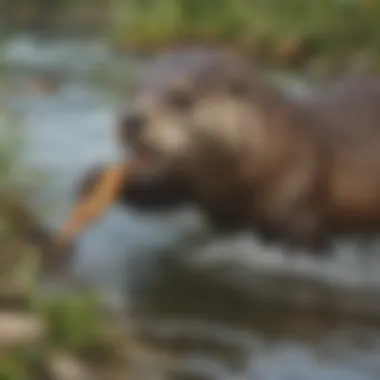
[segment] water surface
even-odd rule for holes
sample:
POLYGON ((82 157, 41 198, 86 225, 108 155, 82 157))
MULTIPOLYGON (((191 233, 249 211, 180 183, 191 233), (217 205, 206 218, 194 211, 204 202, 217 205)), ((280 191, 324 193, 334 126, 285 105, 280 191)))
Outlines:
MULTIPOLYGON (((215 276, 234 287, 234 293, 207 285, 196 290, 184 276, 180 279, 160 265, 160 252, 165 248, 176 246, 186 234, 203 232, 202 218, 192 209, 153 215, 145 215, 115 208, 87 232, 79 241, 73 270, 77 275, 100 289, 110 302, 128 299, 128 292, 133 293, 136 284, 156 284, 156 293, 148 287, 148 299, 169 303, 172 311, 181 304, 173 301, 181 298, 188 307, 176 320, 169 322, 154 316, 147 335, 161 342, 179 339, 186 342, 197 334, 206 342, 217 341, 216 346, 236 344, 248 359, 238 368, 229 366, 231 355, 223 355, 217 350, 199 352, 199 347, 207 343, 193 343, 197 349, 188 348, 188 355, 178 371, 198 371, 208 373, 213 378, 229 378, 240 376, 254 380, 375 380, 380 378, 379 355, 379 339, 377 331, 342 323, 330 325, 330 332, 318 331, 318 339, 300 342, 296 335, 289 334, 285 337, 264 331, 262 322, 252 323, 241 332, 235 323, 213 319, 207 322, 206 308, 200 305, 211 304, 218 298, 226 303, 227 307, 218 306, 225 314, 229 308, 236 321, 248 310, 235 300, 251 286, 252 274, 248 268, 269 268, 303 273, 309 276, 318 276, 325 282, 355 286, 365 283, 372 288, 378 284, 380 265, 372 265, 363 271, 358 264, 358 256, 350 246, 344 247, 326 263, 303 259, 285 260, 281 252, 266 252, 252 242, 226 249, 219 247, 187 256, 189 273, 205 273, 208 281, 215 276), (178 292, 170 292, 167 284, 178 292)), ((19 36, 9 41, 4 50, 2 60, 4 83, 1 96, 8 110, 20 117, 27 140, 26 160, 48 175, 49 181, 39 186, 34 198, 36 208, 50 228, 57 228, 69 211, 79 176, 91 165, 118 160, 119 153, 113 138, 114 121, 120 102, 120 78, 126 80, 132 75, 139 61, 130 57, 117 57, 112 55, 105 46, 97 42, 64 40, 40 41, 30 36, 19 36), (57 87, 51 90, 42 88, 52 78, 57 80, 57 87)), ((283 78, 284 84, 298 96, 309 90, 304 83, 283 78)), ((288 313, 287 317, 298 328, 310 319, 298 319, 288 313)), ((244 297, 242 302, 252 302, 244 297)))

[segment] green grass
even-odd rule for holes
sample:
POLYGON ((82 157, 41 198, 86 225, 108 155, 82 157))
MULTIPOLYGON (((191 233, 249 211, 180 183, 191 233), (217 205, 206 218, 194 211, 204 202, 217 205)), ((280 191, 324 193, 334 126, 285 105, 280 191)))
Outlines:
MULTIPOLYGON (((32 315, 44 326, 47 334, 31 344, 19 344, 11 348, 0 349, 0 380, 38 380, 42 369, 48 366, 50 358, 57 352, 66 353, 89 363, 94 360, 98 363, 109 361, 113 354, 113 343, 107 332, 110 324, 99 305, 96 295, 89 292, 75 292, 61 294, 54 297, 47 297, 36 284, 39 273, 39 248, 29 243, 26 234, 29 223, 33 223, 33 219, 19 218, 16 213, 23 212, 21 205, 28 188, 39 178, 33 175, 33 171, 22 163, 21 154, 23 148, 22 135, 17 127, 5 114, 0 114, 0 280, 0 312, 15 310, 11 298, 23 299, 17 305, 17 313, 32 315), (18 204, 16 208, 11 205, 18 204)), ((0 346, 3 339, 0 334, 0 346)))
POLYGON ((227 45, 245 50, 265 62, 284 67, 304 68, 314 60, 322 60, 338 67, 363 51, 368 52, 377 64, 380 60, 380 3, 376 0, 291 0, 287 1, 279 0, 270 1, 252 0, 114 0, 114 12, 113 25, 111 34, 115 45, 128 49, 131 48, 151 50, 186 41, 227 45))
MULTIPOLYGON (((248 53, 266 64, 284 68, 329 71, 345 69, 348 63, 356 60, 358 55, 367 57, 369 66, 380 68, 380 2, 376 0, 192 0, 111 0, 105 3, 108 9, 100 9, 98 0, 54 0, 48 1, 26 0, 39 14, 43 23, 49 24, 47 35, 54 35, 54 31, 62 29, 62 33, 82 34, 76 28, 81 25, 86 26, 86 16, 100 12, 100 18, 95 23, 92 35, 107 36, 112 44, 119 49, 151 52, 169 46, 190 42, 228 45, 248 53), (71 23, 69 13, 79 18, 75 28, 71 23), (54 21, 58 14, 62 24, 56 25, 54 21), (110 17, 106 16, 106 10, 110 10, 110 17)), ((12 32, 18 26, 10 25, 12 32)), ((5 13, 5 22, 9 18, 5 13)))

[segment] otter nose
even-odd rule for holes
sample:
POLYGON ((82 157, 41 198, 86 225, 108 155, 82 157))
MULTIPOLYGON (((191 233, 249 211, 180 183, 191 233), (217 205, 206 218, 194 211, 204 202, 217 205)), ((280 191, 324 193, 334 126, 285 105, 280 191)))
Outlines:
POLYGON ((143 128, 146 122, 145 118, 142 114, 138 113, 131 113, 127 115, 126 115, 123 120, 123 128, 126 134, 126 137, 131 138, 136 138, 139 134, 143 128))

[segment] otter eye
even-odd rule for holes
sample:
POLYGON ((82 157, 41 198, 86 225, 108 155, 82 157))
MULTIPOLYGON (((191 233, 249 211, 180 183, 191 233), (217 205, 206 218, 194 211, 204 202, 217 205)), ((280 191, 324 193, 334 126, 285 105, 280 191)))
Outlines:
POLYGON ((186 111, 190 109, 193 103, 193 100, 190 94, 182 91, 175 91, 169 94, 169 104, 178 110, 182 111, 186 111))

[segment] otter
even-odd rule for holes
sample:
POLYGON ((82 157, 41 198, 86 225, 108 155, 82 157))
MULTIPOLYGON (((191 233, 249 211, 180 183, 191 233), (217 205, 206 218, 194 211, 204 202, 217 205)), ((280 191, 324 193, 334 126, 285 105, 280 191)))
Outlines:
POLYGON ((310 125, 319 127, 318 133, 321 138, 329 157, 326 172, 325 202, 323 204, 323 212, 326 222, 325 226, 334 234, 343 233, 378 234, 380 226, 380 109, 380 79, 376 78, 363 77, 346 79, 325 86, 313 94, 304 105, 304 112, 316 122, 310 125))
MULTIPOLYGON (((240 56, 212 49, 188 49, 162 54, 143 71, 127 111, 121 115, 118 132, 120 145, 132 152, 131 169, 118 196, 119 200, 140 207, 172 207, 187 203, 197 204, 217 229, 225 231, 248 230, 257 231, 268 241, 279 242, 293 248, 311 248, 315 251, 324 251, 334 233, 375 232, 380 228, 380 134, 380 82, 369 80, 354 81, 328 86, 315 93, 308 101, 298 102, 265 80, 262 75, 240 56)), ((86 175, 86 192, 97 183, 102 169, 86 175)))
POLYGON ((321 230, 318 204, 322 177, 319 173, 324 169, 320 157, 325 157, 319 138, 308 126, 313 120, 292 100, 270 85, 243 59, 233 54, 213 50, 186 50, 161 56, 143 72, 133 100, 120 125, 120 140, 132 150, 133 159, 136 164, 136 176, 150 180, 172 173, 188 186, 193 201, 198 204, 217 228, 225 230, 239 230, 246 229, 259 230, 263 236, 303 244, 301 240, 316 243, 320 240, 316 232, 321 230))

